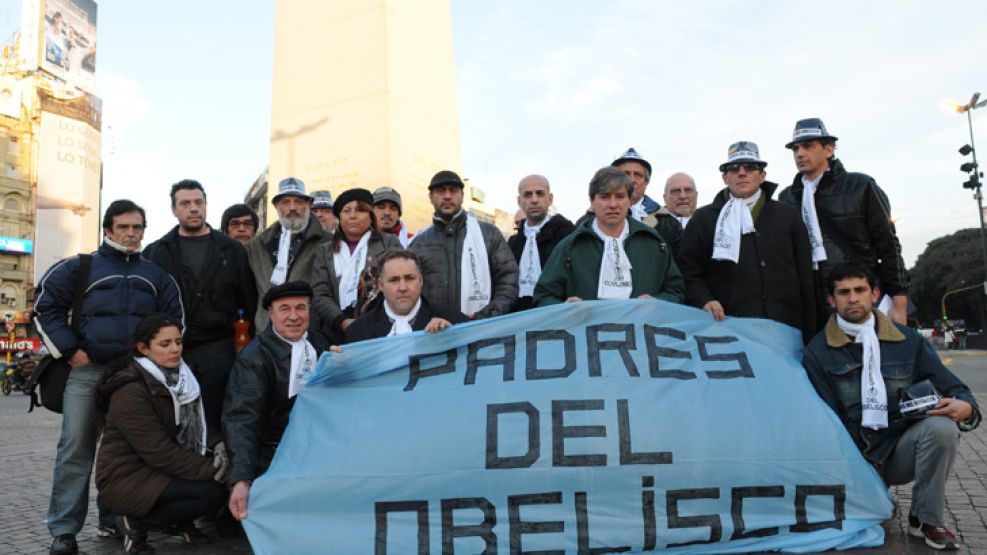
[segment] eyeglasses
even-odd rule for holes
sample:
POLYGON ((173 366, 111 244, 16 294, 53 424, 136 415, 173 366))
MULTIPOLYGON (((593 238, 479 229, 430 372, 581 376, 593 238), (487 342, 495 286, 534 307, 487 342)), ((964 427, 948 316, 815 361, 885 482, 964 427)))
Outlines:
POLYGON ((759 172, 762 168, 760 164, 754 163, 736 163, 732 164, 725 165, 725 172, 728 173, 738 172, 742 168, 748 172, 759 172))

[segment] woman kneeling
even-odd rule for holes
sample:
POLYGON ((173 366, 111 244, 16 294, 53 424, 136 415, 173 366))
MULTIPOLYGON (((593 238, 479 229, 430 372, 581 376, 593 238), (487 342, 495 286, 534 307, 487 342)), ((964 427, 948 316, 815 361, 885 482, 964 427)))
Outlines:
POLYGON ((147 542, 148 527, 179 536, 187 543, 207 541, 207 537, 194 526, 194 519, 206 515, 214 515, 225 502, 227 491, 221 482, 225 469, 225 453, 221 442, 210 448, 220 436, 207 430, 196 378, 182 359, 182 338, 179 324, 160 314, 151 314, 136 326, 134 356, 108 369, 100 384, 98 406, 103 422, 103 433, 96 464, 96 484, 106 504, 118 517, 118 525, 123 534, 126 553, 150 553, 155 550, 147 542))

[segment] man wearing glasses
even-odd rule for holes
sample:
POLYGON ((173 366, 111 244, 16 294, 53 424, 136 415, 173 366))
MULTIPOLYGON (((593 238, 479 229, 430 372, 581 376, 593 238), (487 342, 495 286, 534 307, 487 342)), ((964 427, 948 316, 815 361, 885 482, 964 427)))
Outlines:
POLYGON ((686 302, 707 311, 718 321, 728 316, 758 317, 772 319, 800 330, 806 343, 817 329, 810 251, 807 230, 795 208, 770 199, 778 185, 765 180, 767 163, 760 159, 757 144, 741 140, 729 148, 727 161, 719 166, 726 187, 711 203, 695 212, 684 232, 678 260, 686 285, 686 302))

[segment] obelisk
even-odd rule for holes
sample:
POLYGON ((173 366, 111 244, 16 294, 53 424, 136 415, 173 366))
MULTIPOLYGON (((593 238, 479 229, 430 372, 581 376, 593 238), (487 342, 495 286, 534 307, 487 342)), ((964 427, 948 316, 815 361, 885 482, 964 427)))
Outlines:
POLYGON ((432 209, 427 196, 427 182, 438 169, 460 170, 460 150, 450 6, 447 0, 277 0, 276 9, 271 140, 267 203, 276 192, 277 182, 290 175, 304 180, 308 190, 329 189, 335 197, 346 188, 392 186, 400 192, 404 206, 403 219, 413 231, 430 224, 432 209))

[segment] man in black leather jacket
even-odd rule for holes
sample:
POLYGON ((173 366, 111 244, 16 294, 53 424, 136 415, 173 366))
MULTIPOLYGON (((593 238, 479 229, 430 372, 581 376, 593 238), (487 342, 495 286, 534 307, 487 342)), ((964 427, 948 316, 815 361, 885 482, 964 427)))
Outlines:
POLYGON ((830 135, 821 119, 810 118, 797 121, 792 141, 785 145, 791 149, 798 171, 791 186, 780 192, 779 201, 801 208, 803 220, 808 228, 815 266, 819 323, 821 328, 831 312, 826 302, 825 282, 829 269, 842 262, 852 262, 865 266, 878 277, 880 288, 894 302, 889 314, 893 321, 905 324, 907 316, 907 298, 909 279, 892 219, 888 199, 874 179, 865 174, 846 171, 834 154, 837 137, 830 135), (804 193, 809 187, 816 192, 809 200, 804 193))
POLYGON ((242 350, 233 366, 226 392, 222 423, 224 440, 230 459, 228 481, 232 487, 229 505, 230 512, 237 520, 245 517, 251 482, 267 470, 287 425, 297 390, 314 370, 319 355, 328 348, 328 342, 316 332, 309 332, 309 308, 312 295, 311 287, 306 282, 292 281, 270 288, 264 296, 263 306, 270 316, 270 324, 249 344, 242 350))
POLYGON ((171 209, 179 223, 173 229, 144 249, 143 255, 169 273, 179 285, 186 316, 186 327, 183 339, 183 359, 188 363, 199 382, 206 420, 210 428, 219 429, 224 394, 229 373, 235 358, 233 323, 242 315, 251 320, 256 310, 257 294, 245 249, 239 242, 212 228, 207 223, 207 200, 202 185, 195 180, 187 179, 175 183, 171 189, 171 209))

